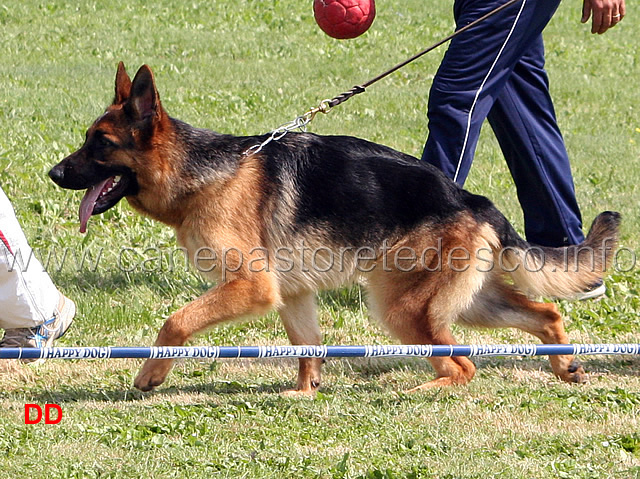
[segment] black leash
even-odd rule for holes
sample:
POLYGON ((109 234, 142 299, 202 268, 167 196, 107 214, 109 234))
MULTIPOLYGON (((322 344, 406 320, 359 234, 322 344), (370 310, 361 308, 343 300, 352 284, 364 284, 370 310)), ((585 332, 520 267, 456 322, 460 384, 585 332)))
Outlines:
POLYGON ((290 131, 297 129, 304 129, 314 118, 317 113, 321 112, 326 114, 332 109, 356 95, 365 92, 366 88, 386 77, 445 43, 456 37, 503 10, 521 0, 509 0, 507 2, 452 33, 434 44, 377 76, 359 85, 356 85, 346 92, 342 93, 331 99, 322 100, 317 107, 311 109, 302 115, 290 122, 284 124, 270 132, 270 136, 265 141, 246 150, 244 154, 248 156, 257 153, 266 145, 272 141, 280 139, 290 131))
POLYGON ((452 33, 448 36, 388 70, 364 83, 360 85, 355 86, 348 91, 341 94, 330 100, 325 100, 331 109, 356 95, 364 92, 366 88, 400 69, 410 63, 428 53, 487 19, 521 0, 509 0, 508 2, 498 7, 479 18, 452 33))

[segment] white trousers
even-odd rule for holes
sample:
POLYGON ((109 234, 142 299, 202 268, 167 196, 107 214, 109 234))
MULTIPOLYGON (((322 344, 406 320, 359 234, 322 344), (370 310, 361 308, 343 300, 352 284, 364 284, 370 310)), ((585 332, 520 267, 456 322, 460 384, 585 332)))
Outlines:
POLYGON ((60 294, 46 271, 35 257, 17 220, 14 210, 8 198, 0 187, 0 328, 5 329, 34 327, 53 317, 54 310, 58 304, 60 294))

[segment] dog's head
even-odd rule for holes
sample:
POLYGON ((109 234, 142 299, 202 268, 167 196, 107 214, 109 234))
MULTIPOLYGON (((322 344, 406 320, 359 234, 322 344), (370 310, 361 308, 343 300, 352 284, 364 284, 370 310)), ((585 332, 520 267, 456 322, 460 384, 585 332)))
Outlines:
POLYGON ((113 102, 86 132, 86 139, 81 148, 64 159, 50 170, 49 175, 54 182, 63 188, 76 190, 87 189, 80 206, 80 231, 85 233, 87 222, 90 216, 100 214, 117 204, 120 199, 137 195, 144 186, 139 183, 138 176, 142 168, 149 168, 144 160, 152 155, 155 134, 165 120, 166 115, 162 108, 151 69, 145 65, 139 69, 132 82, 122 62, 119 62, 115 84, 115 96, 113 102))

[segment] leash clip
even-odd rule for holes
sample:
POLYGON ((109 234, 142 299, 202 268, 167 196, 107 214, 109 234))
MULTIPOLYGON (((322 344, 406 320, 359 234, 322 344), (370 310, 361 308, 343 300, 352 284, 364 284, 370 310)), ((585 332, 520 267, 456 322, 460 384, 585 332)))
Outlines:
POLYGON ((326 114, 330 112, 333 107, 331 105, 331 100, 326 99, 321 101, 318 106, 309 110, 303 114, 297 117, 293 120, 278 127, 270 132, 269 136, 261 143, 253 146, 244 151, 243 155, 248 157, 259 152, 268 144, 273 141, 277 141, 284 137, 289 132, 297 129, 306 132, 307 125, 312 122, 316 115, 320 112, 326 114))

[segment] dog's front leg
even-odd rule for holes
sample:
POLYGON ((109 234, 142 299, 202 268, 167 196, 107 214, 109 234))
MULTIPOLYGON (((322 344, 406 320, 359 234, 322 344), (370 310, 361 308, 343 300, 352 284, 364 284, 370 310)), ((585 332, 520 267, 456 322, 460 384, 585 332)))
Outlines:
MULTIPOLYGON (((159 332, 155 346, 181 346, 193 335, 207 328, 222 322, 246 316, 264 315, 278 303, 279 296, 273 278, 267 273, 253 275, 249 278, 235 279, 213 288, 197 299, 183 307, 169 317, 159 332)), ((173 364, 173 359, 148 359, 137 376, 134 382, 135 387, 143 391, 148 391, 163 383, 173 364)))
MULTIPOLYGON (((285 298, 282 306, 278 311, 283 322, 290 342, 295 345, 321 345, 321 332, 317 320, 316 314, 315 293, 305 293, 298 296, 285 298)), ((284 391, 282 395, 291 397, 302 396, 314 397, 320 385, 322 360, 318 358, 300 358, 297 384, 296 389, 284 391)))

